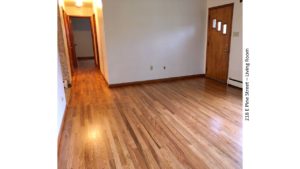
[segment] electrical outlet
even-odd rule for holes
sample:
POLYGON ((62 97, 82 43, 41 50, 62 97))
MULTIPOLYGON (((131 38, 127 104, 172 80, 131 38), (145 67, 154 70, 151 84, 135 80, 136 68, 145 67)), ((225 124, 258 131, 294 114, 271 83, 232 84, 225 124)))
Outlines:
POLYGON ((151 64, 150 69, 151 70, 153 70, 153 66, 151 64))

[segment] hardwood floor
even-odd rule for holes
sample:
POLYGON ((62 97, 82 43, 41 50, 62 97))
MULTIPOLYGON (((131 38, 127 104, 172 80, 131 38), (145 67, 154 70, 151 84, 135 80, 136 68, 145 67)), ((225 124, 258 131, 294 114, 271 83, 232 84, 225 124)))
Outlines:
POLYGON ((167 82, 121 87, 109 89, 98 71, 91 69, 85 69, 76 73, 73 84, 70 101, 66 113, 66 118, 58 153, 58 169, 65 169, 139 168, 157 168, 166 169, 171 168, 218 169, 235 169, 242 168, 242 94, 241 90, 229 87, 214 81, 203 78, 197 78, 167 82))

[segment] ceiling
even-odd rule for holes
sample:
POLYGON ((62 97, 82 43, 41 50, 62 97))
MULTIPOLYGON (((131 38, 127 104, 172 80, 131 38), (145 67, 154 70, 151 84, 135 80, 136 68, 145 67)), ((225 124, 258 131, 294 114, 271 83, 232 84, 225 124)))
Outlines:
MULTIPOLYGON (((62 0, 64 1, 64 5, 67 6, 75 6, 75 1, 77 0, 62 0)), ((93 1, 95 0, 82 0, 83 2, 83 6, 87 7, 92 6, 93 6, 93 1)))

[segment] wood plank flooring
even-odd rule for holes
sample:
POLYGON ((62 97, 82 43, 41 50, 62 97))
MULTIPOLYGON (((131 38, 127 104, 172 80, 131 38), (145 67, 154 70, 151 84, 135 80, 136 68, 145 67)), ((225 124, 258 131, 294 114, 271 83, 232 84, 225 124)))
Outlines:
POLYGON ((69 104, 66 114, 66 118, 58 153, 58 169, 96 169, 113 168, 124 169, 135 168, 140 169, 155 168, 167 169, 171 168, 186 169, 237 169, 242 168, 242 91, 205 78, 197 78, 158 83, 128 86, 109 89, 98 71, 91 69, 77 71, 74 80, 69 104))

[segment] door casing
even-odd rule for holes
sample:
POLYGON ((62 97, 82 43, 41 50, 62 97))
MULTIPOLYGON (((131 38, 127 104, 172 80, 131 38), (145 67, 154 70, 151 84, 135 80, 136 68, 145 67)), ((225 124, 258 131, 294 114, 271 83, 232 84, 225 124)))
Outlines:
POLYGON ((70 62, 72 73, 74 70, 74 69, 78 68, 78 64, 77 61, 75 48, 74 44, 73 31, 71 21, 70 23, 71 18, 87 18, 90 20, 91 32, 93 48, 94 60, 95 65, 98 69, 100 67, 99 58, 99 54, 97 38, 96 29, 95 19, 95 15, 91 16, 77 16, 67 15, 65 11, 63 10, 66 32, 67 37, 68 49, 70 57, 70 62))

